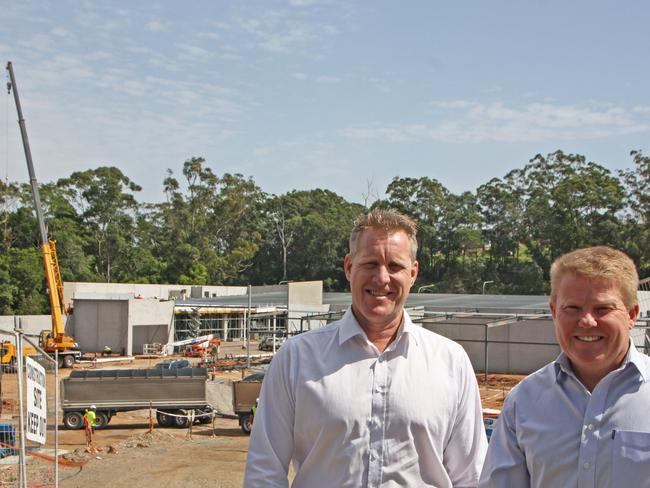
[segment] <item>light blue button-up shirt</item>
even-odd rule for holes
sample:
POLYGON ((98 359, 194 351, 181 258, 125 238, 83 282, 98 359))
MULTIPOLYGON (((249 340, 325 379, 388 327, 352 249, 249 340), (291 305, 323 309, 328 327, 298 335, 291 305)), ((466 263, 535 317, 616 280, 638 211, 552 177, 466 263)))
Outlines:
POLYGON ((273 360, 264 381, 250 443, 244 484, 246 488, 288 487, 287 472, 291 460, 295 473, 293 488, 361 488, 434 487, 439 488, 476 487, 487 444, 482 418, 478 387, 470 361, 460 345, 413 324, 406 313, 395 340, 382 353, 371 343, 349 309, 342 320, 291 339, 281 348, 273 360))
POLYGON ((632 344, 622 366, 602 379, 591 394, 573 374, 568 358, 563 353, 552 363, 529 376, 513 389, 507 398, 491 439, 479 487, 520 488, 560 488, 650 487, 650 357, 640 354, 632 344))

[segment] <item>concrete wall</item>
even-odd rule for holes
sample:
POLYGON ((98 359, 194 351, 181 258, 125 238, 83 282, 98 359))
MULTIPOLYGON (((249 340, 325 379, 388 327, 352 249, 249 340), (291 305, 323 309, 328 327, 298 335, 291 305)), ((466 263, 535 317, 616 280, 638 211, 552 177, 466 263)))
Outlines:
POLYGON ((102 299, 74 299, 74 321, 73 334, 79 345, 81 350, 85 352, 101 352, 105 346, 109 346, 114 352, 122 353, 128 355, 143 353, 143 345, 156 342, 165 344, 173 339, 173 318, 174 302, 157 300, 152 298, 146 299, 107 299, 102 299))
MULTIPOLYGON (((560 348, 556 343, 553 322, 549 319, 544 320, 526 320, 506 325, 488 328, 488 341, 524 342, 539 343, 538 345, 504 344, 489 343, 488 348, 488 371, 497 373, 512 374, 530 374, 555 359, 560 352, 560 348)), ((485 326, 480 324, 486 320, 477 319, 475 324, 460 324, 456 321, 425 324, 426 328, 460 343, 468 353, 473 366, 476 371, 484 371, 485 349, 483 341, 485 337, 485 326), (482 342, 468 342, 472 340, 482 342)), ((471 322, 464 318, 461 322, 471 322)))
MULTIPOLYGON (((322 281, 312 281, 308 282, 292 282, 288 283, 288 321, 287 325, 289 333, 301 331, 300 317, 307 315, 309 313, 321 313, 329 311, 329 305, 323 305, 323 285, 322 281)), ((311 320, 309 325, 314 328, 326 325, 325 321, 315 321, 311 320)), ((305 328, 308 324, 303 324, 305 328)))
MULTIPOLYGON (((488 341, 496 341, 507 342, 511 344, 488 343, 488 371, 496 373, 513 374, 530 374, 546 364, 555 360, 561 350, 556 341, 553 321, 549 318, 534 320, 525 320, 505 325, 487 328, 488 341), (528 342, 536 344, 512 344, 512 342, 528 342)), ((468 354, 475 370, 484 371, 485 351, 484 341, 485 335, 485 319, 462 318, 436 323, 426 323, 424 327, 460 343, 468 354)), ((650 350, 650 329, 636 327, 630 332, 633 342, 639 351, 647 354, 650 350)))
POLYGON ((288 283, 288 303, 290 308, 296 308, 302 305, 322 305, 323 301, 323 285, 322 281, 310 281, 308 282, 294 282, 288 283))
POLYGON ((152 299, 130 299, 128 303, 128 323, 131 330, 131 354, 142 354, 144 344, 160 343, 165 344, 173 341, 173 323, 174 301, 163 301, 152 299))
POLYGON ((183 296, 203 297, 206 292, 211 296, 226 296, 247 294, 247 287, 221 286, 197 286, 173 284, 139 284, 105 283, 71 282, 64 282, 64 296, 67 303, 71 303, 74 298, 88 298, 93 295, 109 296, 114 295, 119 295, 131 297, 139 296, 143 298, 171 299, 183 296))
POLYGON ((265 293, 277 293, 284 292, 288 293, 288 284, 282 284, 280 285, 259 285, 251 287, 251 291, 253 295, 265 293))
MULTIPOLYGON (((23 315, 21 316, 17 316, 20 320, 20 325, 24 332, 30 334, 39 335, 42 330, 51 330, 51 315, 23 315)), ((9 331, 14 331, 14 316, 0 316, 0 330, 9 331)), ((15 341, 12 334, 0 334, 0 341, 8 340, 13 343, 15 343, 15 341)))
POLYGON ((247 295, 247 286, 191 286, 190 295, 193 298, 213 298, 227 296, 232 296, 247 295))
POLYGON ((128 345, 128 300, 118 300, 74 299, 74 308, 72 334, 83 352, 101 352, 106 345, 116 352, 129 354, 128 345))

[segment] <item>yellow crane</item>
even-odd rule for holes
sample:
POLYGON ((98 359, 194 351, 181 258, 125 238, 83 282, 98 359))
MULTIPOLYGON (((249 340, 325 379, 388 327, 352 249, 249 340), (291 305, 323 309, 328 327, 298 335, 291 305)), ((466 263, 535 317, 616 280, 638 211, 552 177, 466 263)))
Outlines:
POLYGON ((26 160, 28 168, 35 211, 40 233, 40 246, 49 298, 52 322, 51 330, 43 330, 40 335, 40 345, 47 352, 53 355, 55 351, 59 351, 59 366, 70 367, 81 358, 82 354, 79 350, 78 345, 74 338, 65 334, 64 318, 70 311, 65 307, 63 288, 56 250, 56 242, 48 238, 42 210, 37 180, 35 174, 25 123, 22 112, 12 64, 8 62, 6 68, 9 73, 10 81, 8 87, 13 92, 26 160))

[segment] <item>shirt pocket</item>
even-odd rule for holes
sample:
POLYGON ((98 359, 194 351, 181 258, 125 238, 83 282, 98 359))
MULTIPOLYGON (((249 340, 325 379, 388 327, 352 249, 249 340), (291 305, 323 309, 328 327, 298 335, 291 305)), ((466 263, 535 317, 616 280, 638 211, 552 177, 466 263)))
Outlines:
POLYGON ((622 431, 616 431, 614 441, 614 449, 613 454, 611 486, 633 486, 641 488, 650 488, 650 449, 650 433, 644 432, 622 431))

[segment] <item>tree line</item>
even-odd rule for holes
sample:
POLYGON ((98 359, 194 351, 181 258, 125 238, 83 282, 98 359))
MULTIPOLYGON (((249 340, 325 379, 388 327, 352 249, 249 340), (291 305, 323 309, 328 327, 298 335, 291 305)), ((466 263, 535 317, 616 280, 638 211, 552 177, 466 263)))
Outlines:
MULTIPOLYGON (((69 177, 40 185, 42 203, 50 237, 56 240, 63 281, 202 284, 217 285, 269 284, 290 280, 324 280, 325 290, 342 291, 348 288, 341 264, 348 247, 347 240, 355 218, 371 206, 395 208, 413 217, 418 224, 420 274, 416 285, 437 293, 480 293, 483 283, 490 280, 489 293, 539 294, 548 292, 549 266, 557 256, 581 246, 607 244, 623 250, 635 260, 642 277, 650 275, 650 159, 640 151, 631 151, 632 168, 614 172, 581 156, 557 151, 546 156, 537 155, 525 165, 478 187, 474 192, 452 193, 436 178, 395 177, 385 190, 385 198, 363 204, 349 202, 330 190, 291 191, 281 195, 266 194, 252 178, 237 174, 216 174, 202 157, 185 160, 179 175, 168 169, 163 182, 164 202, 143 204, 137 198, 140 186, 114 166, 72 173, 69 177)), ((3 240, 0 244, 0 314, 49 314, 38 242, 38 232, 28 183, 0 183, 3 240)))

